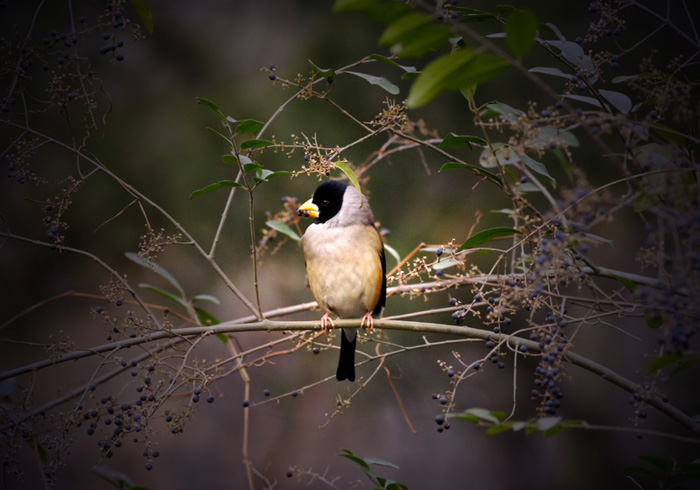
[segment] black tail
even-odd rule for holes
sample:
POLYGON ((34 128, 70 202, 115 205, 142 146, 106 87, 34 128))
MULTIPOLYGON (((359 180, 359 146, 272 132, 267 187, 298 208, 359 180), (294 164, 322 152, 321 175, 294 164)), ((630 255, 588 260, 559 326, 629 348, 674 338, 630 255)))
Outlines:
POLYGON ((357 336, 354 337, 352 341, 347 339, 344 329, 341 332, 341 342, 339 362, 336 375, 337 380, 341 381, 346 379, 352 382, 355 380, 355 368, 354 361, 356 346, 356 342, 357 336))

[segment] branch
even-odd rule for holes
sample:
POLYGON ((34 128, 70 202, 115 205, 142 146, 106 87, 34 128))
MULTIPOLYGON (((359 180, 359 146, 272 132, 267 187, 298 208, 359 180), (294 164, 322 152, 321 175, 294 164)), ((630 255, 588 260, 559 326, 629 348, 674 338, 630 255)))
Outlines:
MULTIPOLYGON (((227 333, 258 331, 276 332, 303 331, 317 331, 322 329, 319 321, 287 321, 281 322, 266 320, 257 322, 241 324, 234 322, 228 322, 210 327, 188 327, 156 332, 146 336, 132 338, 84 349, 79 349, 55 359, 47 359, 0 373, 0 381, 60 363, 82 359, 98 353, 109 352, 172 337, 185 337, 227 333)), ((382 329, 452 335, 460 337, 486 340, 503 341, 514 350, 518 350, 520 346, 526 346, 528 352, 537 353, 541 351, 537 342, 505 334, 495 334, 490 331, 470 327, 421 322, 388 320, 375 320, 375 327, 382 329)), ((640 389, 639 385, 596 362, 583 356, 567 351, 564 355, 564 359, 591 372, 631 393, 639 393, 640 389)), ((660 397, 655 395, 645 401, 700 436, 700 425, 690 417, 674 407, 660 397)), ((335 327, 360 327, 360 320, 335 320, 335 327)), ((380 358, 389 354, 384 353, 380 358)))

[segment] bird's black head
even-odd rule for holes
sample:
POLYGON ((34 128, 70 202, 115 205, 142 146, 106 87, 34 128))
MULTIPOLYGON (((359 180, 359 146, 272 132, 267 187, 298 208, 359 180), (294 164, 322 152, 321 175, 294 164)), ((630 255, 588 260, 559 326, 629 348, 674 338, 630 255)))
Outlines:
POLYGON ((316 221, 319 223, 323 223, 334 217, 340 210, 343 203, 343 199, 347 186, 345 183, 331 180, 324 182, 318 186, 313 195, 312 202, 319 208, 319 215, 316 221))

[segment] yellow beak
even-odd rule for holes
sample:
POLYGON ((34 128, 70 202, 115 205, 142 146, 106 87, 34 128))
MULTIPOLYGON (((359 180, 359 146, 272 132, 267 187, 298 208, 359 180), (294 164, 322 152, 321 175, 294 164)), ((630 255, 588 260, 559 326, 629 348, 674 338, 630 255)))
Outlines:
POLYGON ((305 217, 318 218, 319 214, 319 209, 317 205, 312 202, 312 199, 309 200, 302 204, 298 209, 298 214, 305 217))

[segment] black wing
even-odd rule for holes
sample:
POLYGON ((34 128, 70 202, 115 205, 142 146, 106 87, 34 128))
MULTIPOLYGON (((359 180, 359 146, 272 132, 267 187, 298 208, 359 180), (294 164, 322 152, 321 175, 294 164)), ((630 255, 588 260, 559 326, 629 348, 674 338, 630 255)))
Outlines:
POLYGON ((380 254, 380 258, 382 269, 382 282, 381 291, 380 295, 379 300, 372 313, 373 316, 378 317, 380 316, 385 306, 386 302, 386 291, 387 287, 386 270, 386 266, 385 251, 382 246, 382 250, 380 254))

